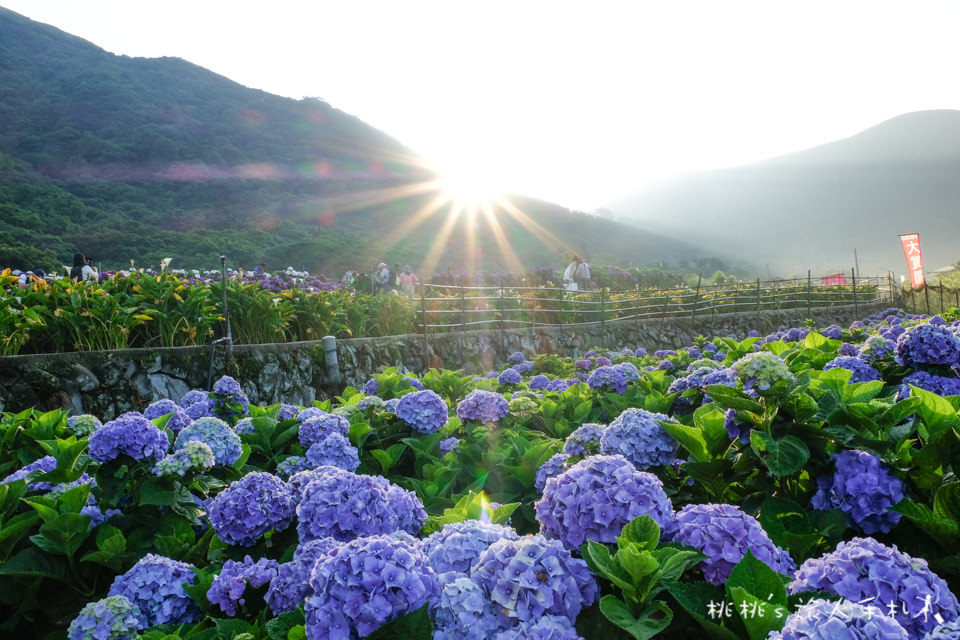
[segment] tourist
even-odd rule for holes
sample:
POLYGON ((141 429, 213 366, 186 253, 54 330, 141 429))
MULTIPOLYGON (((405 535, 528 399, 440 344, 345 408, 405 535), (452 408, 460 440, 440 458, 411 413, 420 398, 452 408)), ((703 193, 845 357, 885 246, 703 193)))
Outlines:
POLYGON ((409 265, 405 265, 403 271, 398 276, 401 292, 409 296, 413 296, 416 284, 419 282, 417 278, 413 273, 409 265))

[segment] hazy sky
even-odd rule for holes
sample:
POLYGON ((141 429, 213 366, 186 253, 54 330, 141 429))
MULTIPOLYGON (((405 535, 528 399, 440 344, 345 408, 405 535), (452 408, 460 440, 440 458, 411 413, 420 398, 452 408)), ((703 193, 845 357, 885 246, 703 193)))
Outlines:
POLYGON ((0 0, 0 5, 83 38, 119 55, 181 57, 251 87, 295 98, 317 96, 383 130, 450 171, 589 211, 640 185, 684 171, 744 163, 846 137, 903 112, 941 108, 960 109, 960 83, 955 82, 960 54, 960 1, 883 1, 591 0, 563 1, 289 0, 0 0))

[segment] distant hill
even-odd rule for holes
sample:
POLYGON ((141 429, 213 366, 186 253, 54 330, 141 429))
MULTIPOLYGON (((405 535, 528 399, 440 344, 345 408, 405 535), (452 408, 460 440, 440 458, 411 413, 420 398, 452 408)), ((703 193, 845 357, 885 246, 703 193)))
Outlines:
POLYGON ((690 174, 650 187, 606 206, 619 217, 666 234, 685 233, 684 238, 692 242, 713 242, 784 275, 841 270, 850 271, 856 249, 863 275, 891 271, 905 274, 906 266, 897 235, 919 232, 926 268, 931 271, 960 260, 960 111, 938 110, 903 114, 848 138, 795 153, 739 167, 690 174))
POLYGON ((434 176, 422 167, 421 160, 393 138, 318 99, 292 100, 249 88, 178 58, 145 59, 116 56, 86 41, 0 8, 0 225, 0 258, 5 244, 22 243, 65 262, 79 249, 108 269, 159 264, 160 258, 173 257, 172 267, 217 267, 222 253, 234 264, 249 268, 263 261, 272 269, 288 266, 336 276, 349 267, 366 269, 382 259, 436 270, 511 270, 543 264, 562 268, 566 252, 580 252, 594 262, 621 265, 676 264, 724 253, 529 198, 511 197, 512 207, 495 206, 492 221, 484 212, 451 216, 452 204, 439 200, 434 176))

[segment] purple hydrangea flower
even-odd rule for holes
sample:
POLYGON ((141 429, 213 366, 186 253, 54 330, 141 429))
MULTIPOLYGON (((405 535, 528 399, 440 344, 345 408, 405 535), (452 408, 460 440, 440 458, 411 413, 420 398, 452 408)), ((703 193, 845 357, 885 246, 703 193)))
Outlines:
POLYGON ((297 415, 297 420, 302 423, 314 418, 325 417, 330 414, 318 407, 313 406, 304 409, 297 415))
POLYGON ((849 520, 867 534, 879 532, 888 533, 901 519, 902 515, 889 509, 904 497, 904 485, 874 453, 856 450, 846 450, 832 456, 837 471, 832 476, 820 477, 817 481, 818 490, 811 500, 811 507, 820 510, 839 509, 845 513, 849 520))
POLYGON ((438 574, 439 596, 431 602, 430 612, 434 627, 433 640, 487 640, 492 633, 509 623, 509 619, 501 613, 482 587, 465 574, 452 571, 438 574))
POLYGON ((738 439, 740 443, 744 444, 749 443, 751 426, 749 423, 742 422, 737 418, 736 411, 731 408, 725 411, 724 418, 724 426, 731 441, 738 439))
POLYGON ((584 358, 589 358, 594 357, 597 355, 597 351, 593 349, 590 349, 584 354, 584 358))
POLYGON ((582 609, 591 605, 596 599, 598 589, 596 581, 584 560, 574 557, 559 541, 547 539, 540 534, 510 539, 499 539, 481 553, 469 576, 482 587, 493 601, 502 608, 501 613, 520 622, 535 620, 545 615, 563 616, 573 623, 582 609))
POLYGON ((607 455, 620 454, 626 458, 640 471, 651 467, 671 464, 675 459, 679 444, 659 425, 658 420, 676 422, 664 414, 654 413, 639 408, 628 408, 602 431, 600 443, 600 453, 607 455))
POLYGON ((428 557, 433 568, 440 574, 450 572, 469 573, 482 551, 486 550, 491 544, 502 538, 516 539, 520 536, 510 527, 472 519, 461 522, 447 524, 440 530, 422 540, 419 546, 428 557))
MULTIPOLYGON (((0 484, 5 484, 25 478, 28 474, 37 471, 48 473, 54 471, 58 465, 55 457, 49 455, 43 457, 28 464, 0 480, 0 484)), ((48 483, 31 483, 28 487, 30 491, 50 489, 52 485, 48 483)))
POLYGON ((391 399, 384 401, 383 410, 386 412, 395 414, 397 405, 399 404, 400 398, 391 398, 391 399))
POLYGON ((545 615, 539 619, 522 622, 506 630, 499 632, 492 636, 491 640, 584 640, 579 635, 570 620, 565 617, 559 616, 545 615))
POLYGON ((207 599, 213 604, 218 606, 226 614, 232 617, 236 615, 239 607, 246 603, 243 595, 247 585, 257 588, 269 583, 277 576, 278 568, 277 561, 267 558, 260 558, 255 563, 250 556, 246 555, 243 561, 226 560, 220 572, 214 579, 206 594, 207 599))
POLYGON ((720 585, 726 581, 734 567, 744 556, 748 550, 758 559, 779 573, 791 575, 796 565, 787 552, 773 543, 756 519, 746 514, 737 507, 725 504, 688 504, 676 514, 678 527, 672 541, 692 546, 708 556, 699 566, 703 571, 705 579, 711 584, 720 585))
POLYGON ((895 619, 871 604, 862 605, 856 602, 842 600, 838 602, 816 599, 808 602, 787 617, 784 626, 780 632, 772 632, 767 640, 832 640, 836 639, 851 640, 909 640, 909 634, 895 619))
POLYGON ((525 361, 525 357, 523 353, 518 351, 511 354, 507 357, 507 363, 512 364, 517 364, 525 361))
POLYGON ((638 380, 640 379, 640 375, 638 369, 633 363, 628 362, 624 362, 614 366, 614 368, 618 370, 628 382, 638 380))
POLYGON ((529 389, 534 390, 546 390, 551 380, 546 375, 542 374, 537 374, 530 379, 528 383, 529 389))
POLYGON ((672 371, 676 369, 676 365, 672 361, 664 359, 660 361, 657 365, 657 369, 663 371, 672 371))
POLYGON ((415 389, 419 391, 425 390, 421 381, 412 375, 408 375, 403 378, 403 380, 407 381, 410 386, 415 389))
POLYGON ((179 432, 174 443, 174 450, 183 449, 189 441, 199 441, 208 445, 213 452, 216 465, 227 466, 231 465, 239 459, 242 454, 242 445, 239 435, 224 421, 215 417, 203 417, 193 422, 179 432))
POLYGON ((322 441, 311 445, 306 452, 306 460, 313 467, 328 465, 340 468, 349 471, 354 471, 358 468, 360 463, 358 449, 351 444, 348 439, 339 433, 333 431, 322 441))
POLYGON ((292 561, 279 565, 276 577, 271 581, 270 586, 265 596, 265 601, 275 615, 294 610, 299 606, 304 603, 305 599, 313 594, 309 584, 310 575, 316 562, 342 543, 332 538, 320 538, 299 545, 295 551, 292 561))
POLYGON ((294 517, 295 503, 291 489, 281 480, 272 474, 261 472, 252 472, 232 483, 211 500, 208 506, 208 515, 215 532, 220 539, 230 545, 252 546, 265 533, 270 530, 282 531, 290 525, 294 517))
POLYGON ((224 375, 214 383, 212 391, 218 395, 227 396, 239 396, 244 394, 238 381, 231 377, 224 375))
POLYGON ((533 369, 534 363, 530 361, 525 361, 520 363, 515 364, 510 368, 520 374, 525 374, 531 372, 533 369))
POLYGON ((399 616, 416 610, 436 598, 439 591, 437 577, 425 554, 413 545, 385 536, 360 537, 337 547, 315 565, 309 581, 314 594, 307 598, 305 607, 307 636, 312 639, 348 640, 368 635, 385 623, 399 616))
POLYGON ((899 391, 899 398, 910 397, 910 385, 935 393, 941 396, 956 395, 960 395, 960 379, 951 377, 940 376, 931 374, 925 371, 917 371, 904 377, 902 381, 902 385, 899 391))
POLYGON ((503 396, 497 393, 479 389, 475 389, 459 402, 457 409, 457 416, 462 420, 473 420, 483 423, 496 422, 510 413, 507 402, 503 396))
POLYGON ((737 379, 742 382, 745 389, 751 389, 766 390, 778 382, 786 382, 791 385, 796 379, 782 358, 770 352, 761 351, 748 354, 735 361, 731 366, 737 379))
POLYGON ((321 412, 321 414, 305 419, 299 427, 299 440, 302 446, 307 449, 314 444, 321 442, 331 433, 338 433, 346 438, 349 434, 350 422, 342 416, 321 412))
POLYGON ((612 366, 612 362, 609 358, 602 356, 598 356, 594 362, 594 367, 607 367, 612 366))
POLYGON ((143 412, 144 417, 148 419, 153 420, 162 416, 182 410, 178 404, 172 400, 168 399, 160 399, 150 404, 143 412))
POLYGON ((301 456, 289 456, 278 463, 276 469, 276 475, 283 479, 288 479, 300 472, 311 468, 314 466, 309 463, 305 457, 301 456))
POLYGON ((215 457, 213 451, 206 443, 199 440, 193 440, 188 442, 181 448, 166 456, 156 463, 153 470, 155 476, 174 475, 183 476, 190 471, 201 471, 211 468, 215 463, 215 457))
POLYGON ((647 350, 641 347, 642 348, 637 348, 634 353, 634 356, 639 358, 647 355, 647 350))
POLYGON ((541 533, 560 540, 567 549, 576 550, 588 539, 612 544, 625 525, 639 515, 648 515, 654 519, 668 537, 676 527, 672 503, 664 492, 662 483, 654 474, 638 471, 625 457, 618 455, 595 455, 582 460, 557 476, 546 481, 541 499, 535 503, 536 516, 541 525, 541 533))
POLYGON ((178 624, 193 623, 200 619, 200 609, 194 601, 184 590, 184 585, 192 585, 195 580, 192 565, 151 553, 143 557, 125 573, 115 578, 108 592, 108 596, 123 596, 139 609, 145 621, 144 628, 165 623, 178 624))
POLYGON ((102 424, 98 418, 89 414, 79 414, 81 415, 70 416, 67 421, 67 426, 73 433, 79 437, 91 434, 99 428, 102 424))
POLYGON ((283 403, 277 416, 277 421, 280 421, 297 418, 301 409, 294 405, 283 403))
POLYGON ((600 452, 600 442, 603 431, 607 426, 595 423, 584 423, 568 436, 563 447, 563 452, 573 456, 585 457, 590 455, 594 455, 600 452))
POLYGON ((442 456, 455 450, 460 446, 460 438, 453 437, 444 439, 439 442, 439 448, 442 456))
POLYGON ((826 363, 823 367, 823 371, 839 368, 847 369, 853 373, 850 379, 850 384, 880 380, 880 375, 869 363, 859 357, 839 356, 826 363))
POLYGON ((960 364, 960 339, 952 330, 945 327, 926 324, 920 324, 910 328, 897 338, 895 349, 896 354, 895 359, 898 364, 911 367, 922 368, 931 365, 944 365, 948 366, 960 364))
POLYGON ((540 466, 537 470, 534 483, 534 487, 537 491, 542 493, 547 479, 557 476, 564 470, 566 461, 571 457, 569 453, 561 452, 553 455, 540 466))
POLYGON ((590 360, 586 359, 579 359, 574 362, 576 368, 586 371, 589 371, 593 366, 590 360))
POLYGON ((291 475, 287 482, 287 485, 291 492, 295 503, 299 504, 302 497, 303 491, 309 483, 327 473, 338 469, 337 467, 327 466, 320 466, 315 468, 308 468, 302 471, 299 471, 291 475))
POLYGON ((107 462, 124 454, 136 460, 144 460, 150 458, 156 461, 162 458, 170 446, 167 435, 141 414, 136 412, 128 412, 104 424, 90 436, 88 452, 91 459, 101 463, 107 462))
POLYGON ((233 428, 238 435, 247 434, 257 432, 253 422, 253 418, 245 417, 236 423, 233 428))
POLYGON ((939 624, 931 631, 923 637, 923 640, 960 640, 960 622, 955 621, 949 623, 939 624))
POLYGON ((506 385, 519 384, 522 380, 521 374, 514 369, 508 368, 499 374, 498 378, 498 383, 502 385, 506 385))
POLYGON ((180 400, 180 406, 186 410, 195 404, 202 403, 206 403, 209 399, 209 394, 203 390, 194 389, 187 392, 180 400))
POLYGON ((370 378, 364 385, 362 389, 365 395, 376 395, 379 388, 379 382, 374 378, 370 378))
POLYGON ((846 342, 844 342, 838 350, 838 355, 841 356, 855 357, 860 355, 860 348, 856 345, 846 342))
POLYGON ((117 595, 107 597, 95 602, 91 602, 83 607, 76 618, 71 622, 67 632, 69 640, 131 640, 140 636, 139 630, 146 627, 146 622, 139 608, 124 596, 117 595))
POLYGON ((836 340, 840 340, 842 336, 842 328, 836 324, 832 324, 827 327, 819 331, 821 335, 827 338, 836 340))
POLYGON ((357 403, 357 409, 362 411, 373 408, 379 408, 384 406, 384 401, 376 395, 367 395, 357 403))
POLYGON ((625 392, 627 388, 627 383, 622 371, 612 366, 601 366, 591 373, 587 381, 588 385, 594 389, 608 388, 616 393, 621 394, 625 392))
POLYGON ((419 531, 427 515, 414 494, 394 485, 383 477, 360 475, 344 470, 328 468, 324 473, 309 481, 303 489, 302 496, 296 510, 298 518, 298 532, 301 543, 328 536, 344 542, 359 536, 388 534, 401 529, 413 535, 419 531))
POLYGON ((864 360, 871 361, 877 359, 882 359, 894 352, 895 346, 894 342, 879 335, 875 335, 867 338, 860 348, 860 355, 864 360))
POLYGON ((559 379, 555 379, 550 381, 547 385, 545 390, 550 391, 561 392, 566 390, 569 386, 568 382, 564 380, 559 379))
POLYGON ((939 619, 943 622, 952 622, 960 618, 960 604, 944 580, 929 569, 926 560, 912 557, 898 550, 896 546, 886 546, 871 538, 856 538, 839 543, 834 551, 820 557, 806 560, 795 573, 795 579, 788 587, 790 593, 819 590, 835 594, 853 602, 869 601, 869 605, 885 612, 894 610, 896 619, 907 631, 910 638, 919 638, 936 627, 939 619))
POLYGON ((656 358, 663 358, 676 355, 676 352, 672 350, 667 350, 662 349, 654 351, 653 355, 656 358))
POLYGON ((448 422, 448 407, 445 400, 432 390, 425 390, 406 394, 401 397, 396 409, 396 416, 417 432, 425 434, 431 434, 440 430, 448 422))

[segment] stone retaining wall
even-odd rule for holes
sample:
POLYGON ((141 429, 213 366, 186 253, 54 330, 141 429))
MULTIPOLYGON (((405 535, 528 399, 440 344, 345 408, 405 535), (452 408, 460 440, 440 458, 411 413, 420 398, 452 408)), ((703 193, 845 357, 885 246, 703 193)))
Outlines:
MULTIPOLYGON (((498 367, 511 352, 521 351, 528 357, 544 352, 574 357, 593 347, 620 348, 673 349, 690 345, 698 335, 710 336, 735 334, 743 338, 752 328, 765 335, 782 326, 800 326, 807 316, 802 310, 779 314, 775 312, 708 315, 696 318, 609 322, 603 325, 549 326, 521 329, 467 331, 436 334, 338 340, 335 344, 339 371, 334 370, 324 354, 322 341, 260 345, 237 345, 232 348, 232 358, 228 360, 225 346, 217 348, 213 358, 213 380, 226 373, 238 379, 252 402, 265 405, 280 402, 302 405, 336 394, 347 385, 359 387, 374 373, 392 365, 419 374, 430 368, 462 369, 466 374, 483 373, 498 367)), ((178 400, 191 388, 207 388, 212 348, 208 346, 0 357, 0 411, 14 412, 33 407, 48 410, 64 408, 74 413, 91 413, 106 421, 126 411, 144 409, 150 402, 164 397, 178 400)), ((886 307, 847 306, 814 310, 811 320, 820 328, 833 324, 844 326, 886 307)))

